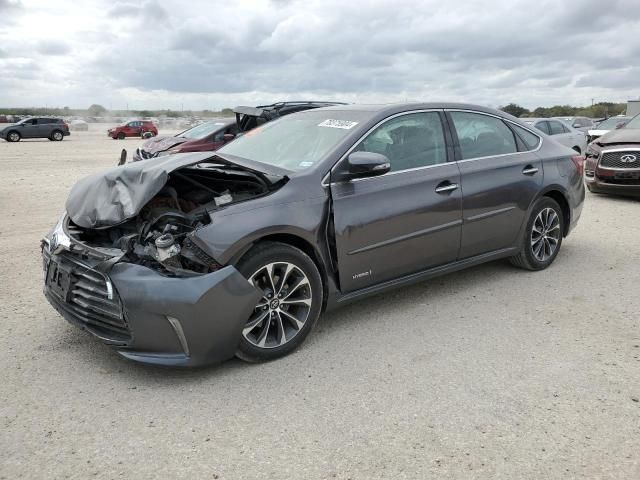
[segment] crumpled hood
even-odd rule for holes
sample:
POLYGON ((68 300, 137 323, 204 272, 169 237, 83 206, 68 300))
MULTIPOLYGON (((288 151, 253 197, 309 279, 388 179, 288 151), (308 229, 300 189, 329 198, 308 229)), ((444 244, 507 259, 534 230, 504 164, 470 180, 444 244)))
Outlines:
POLYGON ((640 143, 640 129, 623 128, 619 129, 610 131, 598 139, 597 143, 605 145, 608 144, 635 143, 640 143))
POLYGON ((269 183, 272 177, 279 179, 285 178, 291 172, 282 168, 215 152, 193 152, 156 157, 115 167, 105 171, 83 178, 72 187, 66 203, 66 210, 68 215, 76 225, 85 228, 104 228, 117 225, 138 215, 141 210, 163 187, 167 183, 170 173, 182 168, 200 163, 213 163, 223 165, 233 165, 258 175, 269 183))
POLYGON ((152 153, 165 151, 173 147, 181 144, 189 140, 189 139, 183 137, 171 136, 167 136, 163 137, 155 137, 148 141, 144 143, 142 148, 147 152, 152 153))
POLYGON ((140 211, 165 185, 172 171, 200 162, 213 156, 212 152, 197 152, 163 157, 126 164, 83 178, 72 187, 66 203, 66 211, 75 224, 84 228, 102 228, 116 225, 136 216, 140 211))

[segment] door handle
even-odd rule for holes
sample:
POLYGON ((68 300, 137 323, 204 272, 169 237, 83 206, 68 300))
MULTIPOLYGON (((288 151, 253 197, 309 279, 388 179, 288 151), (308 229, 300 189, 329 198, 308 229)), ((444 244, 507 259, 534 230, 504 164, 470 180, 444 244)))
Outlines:
POLYGON ((530 165, 528 165, 523 169, 522 173, 525 175, 532 175, 536 174, 539 170, 539 169, 530 165))
POLYGON ((447 193, 455 190, 458 188, 458 184, 445 181, 447 182, 442 182, 435 188, 435 192, 440 194, 441 193, 447 193))

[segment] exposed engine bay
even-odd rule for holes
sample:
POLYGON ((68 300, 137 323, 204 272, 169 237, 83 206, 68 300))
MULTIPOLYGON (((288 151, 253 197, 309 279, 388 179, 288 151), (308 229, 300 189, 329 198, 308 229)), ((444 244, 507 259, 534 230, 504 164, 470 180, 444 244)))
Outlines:
POLYGON ((123 260, 146 266, 169 276, 189 276, 217 271, 221 266, 194 241, 194 232, 212 222, 209 214, 226 206, 264 195, 278 188, 283 182, 272 183, 254 172, 222 166, 200 164, 182 168, 169 173, 167 182, 160 189, 140 210, 136 216, 114 226, 87 228, 77 225, 72 218, 68 218, 66 228, 68 235, 76 241, 103 253, 123 252, 119 255, 123 260))

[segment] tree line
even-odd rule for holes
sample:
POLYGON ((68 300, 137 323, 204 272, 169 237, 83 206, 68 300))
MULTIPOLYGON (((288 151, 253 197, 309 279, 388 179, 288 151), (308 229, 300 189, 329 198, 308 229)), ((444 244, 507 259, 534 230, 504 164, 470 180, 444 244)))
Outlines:
POLYGON ((578 107, 567 105, 558 105, 550 107, 539 107, 533 110, 530 110, 514 103, 501 107, 499 109, 516 117, 541 117, 546 118, 550 117, 573 116, 582 116, 592 118, 606 118, 626 113, 627 103, 600 102, 593 105, 584 107, 578 107))
MULTIPOLYGON (((93 117, 114 116, 124 117, 128 116, 145 117, 187 117, 198 116, 207 117, 234 116, 231 108, 225 108, 219 111, 210 110, 194 111, 190 110, 178 111, 169 109, 155 110, 116 110, 110 111, 100 104, 94 104, 86 109, 72 109, 68 107, 58 108, 39 107, 35 108, 0 108, 0 114, 10 114, 22 116, 47 116, 89 116, 93 117)), ((583 116, 591 118, 605 118, 625 113, 627 104, 623 103, 600 102, 590 106, 580 107, 568 105, 558 105, 550 107, 540 107, 530 110, 515 103, 511 103, 498 109, 517 117, 547 117, 570 116, 583 116)))
POLYGON ((73 109, 68 107, 58 108, 42 107, 20 108, 4 108, 0 107, 0 114, 5 115, 32 116, 82 116, 99 117, 110 116, 125 117, 129 116, 142 117, 189 117, 196 116, 209 117, 232 116, 234 115, 232 108, 225 108, 219 111, 211 110, 194 111, 190 110, 178 111, 169 109, 153 110, 109 110, 103 106, 98 104, 94 104, 86 109, 73 109))

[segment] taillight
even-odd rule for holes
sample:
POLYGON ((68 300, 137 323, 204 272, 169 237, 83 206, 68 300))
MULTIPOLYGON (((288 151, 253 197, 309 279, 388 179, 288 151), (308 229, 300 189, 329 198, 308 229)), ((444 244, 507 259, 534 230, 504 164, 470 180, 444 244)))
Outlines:
POLYGON ((583 175, 584 169, 585 156, 578 155, 576 156, 572 156, 571 159, 580 175, 583 175))

